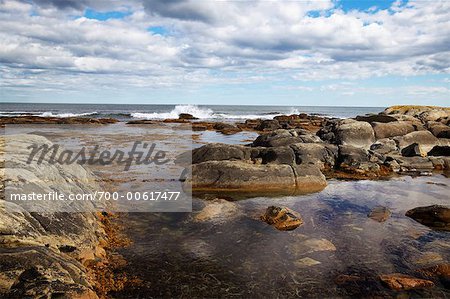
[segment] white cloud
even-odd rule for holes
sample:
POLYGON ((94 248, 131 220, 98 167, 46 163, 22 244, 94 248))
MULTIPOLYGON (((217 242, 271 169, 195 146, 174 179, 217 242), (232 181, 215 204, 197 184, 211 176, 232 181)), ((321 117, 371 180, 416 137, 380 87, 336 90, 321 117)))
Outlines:
POLYGON ((75 88, 74 84, 81 86, 94 86, 98 84, 115 88, 122 85, 157 87, 184 84, 233 83, 276 79, 282 76, 299 81, 370 78, 391 75, 450 74, 450 1, 411 1, 406 5, 394 4, 391 11, 370 9, 366 12, 356 11, 346 12, 334 7, 334 1, 234 1, 226 2, 173 0, 169 3, 161 0, 125 1, 64 1, 38 0, 33 5, 23 1, 3 0, 0 4, 0 58, 3 86, 23 85, 56 88, 75 88), (80 17, 87 6, 102 11, 129 10, 133 13, 125 18, 100 21, 80 17), (155 35, 146 29, 151 26, 162 26, 170 31, 168 35, 155 35), (307 16, 309 11, 321 11, 321 16, 315 18, 307 16))

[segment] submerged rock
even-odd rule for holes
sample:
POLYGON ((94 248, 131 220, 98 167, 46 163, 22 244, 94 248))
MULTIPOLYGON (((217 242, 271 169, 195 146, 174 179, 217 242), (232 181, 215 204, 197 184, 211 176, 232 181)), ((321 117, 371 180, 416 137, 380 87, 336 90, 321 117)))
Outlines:
POLYGON ((294 264, 298 267, 302 268, 304 267, 308 267, 320 264, 322 263, 318 261, 308 257, 306 257, 295 261, 294 264))
POLYGON ((379 275, 380 280, 390 288, 394 290, 407 290, 425 288, 434 286, 434 283, 432 281, 418 278, 398 273, 391 274, 379 275))
POLYGON ((437 205, 431 205, 433 206, 418 207, 407 211, 405 215, 409 217, 420 223, 429 227, 433 229, 439 230, 450 231, 450 208, 445 206, 437 205))
POLYGON ((267 209, 264 215, 261 216, 261 220, 273 226, 278 230, 287 231, 293 230, 303 224, 303 221, 300 214, 286 207, 281 207, 271 206, 267 208, 267 209))
POLYGON ((326 239, 322 238, 321 239, 315 238, 312 238, 304 240, 296 240, 291 243, 288 248, 290 252, 295 255, 300 256, 317 252, 332 251, 336 251, 335 245, 330 241, 326 239))
POLYGON ((194 216, 194 220, 198 222, 211 222, 217 224, 222 223, 234 218, 239 214, 238 209, 235 203, 228 201, 224 199, 216 199, 209 201, 205 201, 205 207, 198 213, 194 216))
POLYGON ((375 207, 369 212, 368 217, 376 221, 380 222, 384 222, 389 218, 391 214, 390 210, 386 207, 378 206, 379 207, 375 207))

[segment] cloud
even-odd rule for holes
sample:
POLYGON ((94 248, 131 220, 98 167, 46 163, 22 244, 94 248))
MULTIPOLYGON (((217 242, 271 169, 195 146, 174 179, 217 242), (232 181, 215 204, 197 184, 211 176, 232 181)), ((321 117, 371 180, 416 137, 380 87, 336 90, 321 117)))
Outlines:
POLYGON ((114 1, 98 0, 44 0, 26 1, 0 0, 0 58, 3 86, 42 86, 50 88, 80 88, 102 86, 113 88, 120 86, 145 86, 151 88, 171 86, 225 83, 289 80, 301 82, 318 80, 375 78, 392 75, 407 76, 434 74, 449 74, 450 67, 450 1, 415 1, 394 3, 390 9, 355 10, 343 11, 336 1, 226 1, 156 0, 114 1), (106 13, 113 11, 126 11, 130 13, 121 17, 104 20, 88 19, 82 16, 87 8, 106 13), (166 28, 171 34, 157 34, 147 28, 166 28))

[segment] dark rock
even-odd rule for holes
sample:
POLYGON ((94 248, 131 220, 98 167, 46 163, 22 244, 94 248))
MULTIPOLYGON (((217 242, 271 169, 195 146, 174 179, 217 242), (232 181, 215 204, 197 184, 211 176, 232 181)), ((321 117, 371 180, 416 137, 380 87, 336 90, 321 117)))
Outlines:
POLYGON ((433 287, 434 283, 431 281, 410 276, 398 273, 394 273, 392 274, 380 275, 380 280, 391 289, 399 291, 402 290, 420 289, 422 288, 433 287))
POLYGON ((433 229, 439 230, 450 231, 450 208, 445 206, 435 205, 430 206, 418 207, 407 211, 405 215, 409 217, 420 223, 429 227, 433 229))
POLYGON ((192 114, 184 113, 180 113, 179 115, 179 119, 191 120, 195 120, 199 118, 194 117, 192 114))
POLYGON ((294 165, 296 160, 295 157, 294 152, 290 147, 286 146, 282 146, 273 148, 267 148, 260 151, 260 156, 262 159, 262 164, 274 163, 275 164, 283 164, 294 165))
POLYGON ((384 222, 390 217, 391 213, 389 209, 386 207, 378 206, 376 207, 375 207, 369 212, 368 217, 376 221, 380 222, 384 222))
POLYGON ((251 145, 255 147, 259 146, 266 147, 274 147, 291 145, 292 144, 306 142, 304 143, 322 142, 320 138, 308 132, 293 130, 280 129, 269 133, 265 133, 258 136, 256 140, 251 145))
POLYGON ((434 146, 428 153, 429 156, 450 156, 450 146, 434 146))
POLYGON ((398 136, 402 136, 412 132, 416 131, 416 129, 412 123, 404 121, 399 121, 397 122, 382 123, 380 122, 373 122, 372 125, 375 134, 376 140, 381 139, 398 136))
POLYGON ((136 125, 136 124, 138 125, 143 124, 147 125, 148 124, 156 124, 159 122, 152 120, 131 120, 133 121, 129 121, 125 124, 136 125))
POLYGON ((391 116, 383 114, 376 114, 378 115, 361 116, 357 116, 356 119, 358 121, 364 121, 370 123, 374 122, 385 123, 393 122, 397 121, 397 119, 391 116))
POLYGON ((213 126, 214 129, 219 132, 226 135, 231 135, 242 131, 241 129, 236 126, 232 125, 233 124, 222 123, 218 122, 220 123, 215 123, 213 126))
POLYGON ((267 208, 267 209, 264 215, 261 216, 261 220, 273 226, 277 229, 283 231, 288 231, 293 230, 303 224, 303 221, 299 213, 295 212, 288 208, 284 207, 279 207, 271 206, 267 208))
POLYGON ((450 126, 444 124, 440 122, 429 122, 428 124, 427 122, 427 127, 430 132, 432 132, 432 134, 438 138, 446 138, 450 139, 450 126))
POLYGON ((239 145, 232 145, 216 143, 210 143, 192 151, 192 164, 195 164, 203 162, 212 161, 235 160, 249 160, 250 158, 251 148, 246 147, 239 145))
POLYGON ((426 156, 426 154, 418 143, 413 143, 408 146, 404 147, 401 151, 402 156, 407 157, 422 156, 422 157, 426 156))
POLYGON ((278 121, 279 120, 264 120, 254 129, 261 131, 269 130, 271 131, 279 129, 283 128, 282 127, 278 121))

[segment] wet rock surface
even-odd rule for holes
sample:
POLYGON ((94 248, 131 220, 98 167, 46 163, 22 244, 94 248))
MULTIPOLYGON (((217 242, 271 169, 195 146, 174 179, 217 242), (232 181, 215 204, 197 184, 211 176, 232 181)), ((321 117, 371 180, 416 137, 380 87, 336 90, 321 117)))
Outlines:
POLYGON ((429 227, 433 229, 440 230, 450 231, 450 208, 446 206, 432 205, 433 206, 418 207, 407 211, 405 215, 409 217, 420 223, 429 227))

